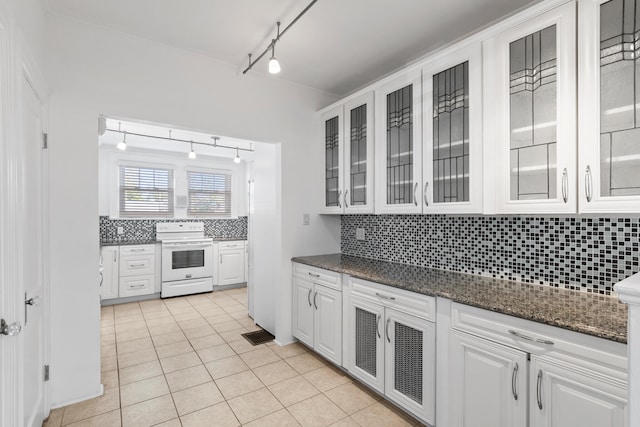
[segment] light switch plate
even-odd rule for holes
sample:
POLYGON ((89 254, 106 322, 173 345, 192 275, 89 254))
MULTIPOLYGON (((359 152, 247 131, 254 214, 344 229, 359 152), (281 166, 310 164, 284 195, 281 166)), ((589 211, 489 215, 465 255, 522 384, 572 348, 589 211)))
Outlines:
POLYGON ((310 214, 306 213, 304 214, 303 215, 303 225, 310 225, 310 214))
POLYGON ((356 240, 365 240, 365 229, 363 228, 356 228, 356 240))

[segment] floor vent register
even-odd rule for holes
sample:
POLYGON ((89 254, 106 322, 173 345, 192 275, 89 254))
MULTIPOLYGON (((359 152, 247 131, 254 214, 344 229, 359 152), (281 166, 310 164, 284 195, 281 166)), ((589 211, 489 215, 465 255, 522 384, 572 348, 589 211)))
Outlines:
POLYGON ((241 334, 248 342, 255 346, 257 345, 266 343, 274 340, 275 336, 265 330, 260 330, 241 334))

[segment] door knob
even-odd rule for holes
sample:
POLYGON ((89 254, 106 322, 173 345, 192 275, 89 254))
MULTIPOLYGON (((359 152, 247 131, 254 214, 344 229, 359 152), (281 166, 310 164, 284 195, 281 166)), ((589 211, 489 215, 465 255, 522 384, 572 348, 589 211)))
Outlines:
POLYGON ((18 335, 21 331, 22 326, 21 326, 20 322, 16 321, 8 325, 4 319, 0 319, 0 334, 4 335, 13 336, 18 335))

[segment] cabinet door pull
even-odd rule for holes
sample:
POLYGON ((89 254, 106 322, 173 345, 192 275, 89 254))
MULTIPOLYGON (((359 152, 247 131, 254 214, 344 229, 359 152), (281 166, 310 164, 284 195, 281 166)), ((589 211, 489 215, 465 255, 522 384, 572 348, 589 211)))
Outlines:
POLYGON ((344 196, 344 200, 345 208, 347 208, 349 207, 348 200, 348 194, 349 190, 347 190, 349 189, 345 190, 344 196))
POLYGON ((139 249, 130 249, 130 252, 142 252, 146 249, 142 248, 137 248, 139 249))
POLYGON ((424 189, 423 193, 425 206, 429 206, 427 192, 429 184, 428 180, 426 183, 425 181, 424 189))
POLYGON ((314 295, 314 306, 316 310, 318 309, 317 302, 317 294, 319 293, 315 292, 314 295))
POLYGON ((219 255, 220 264, 224 263, 223 262, 222 258, 222 254, 219 255))
POLYGON ((342 208, 342 205, 340 201, 340 198, 342 194, 342 191, 340 190, 338 190, 337 201, 339 209, 340 208, 342 208))
POLYGON ((320 278, 320 276, 321 275, 317 274, 311 272, 308 272, 308 275, 312 276, 310 277, 320 278))
POLYGON ((381 318, 381 316, 379 313, 377 316, 376 327, 377 337, 380 338, 381 338, 381 336, 379 326, 381 318))
POLYGON ((518 400, 517 387, 517 378, 519 367, 518 363, 516 363, 513 370, 512 375, 512 392, 513 396, 516 401, 518 400))
POLYGON ((308 303, 310 307, 312 306, 311 299, 311 294, 312 290, 313 289, 309 288, 308 295, 308 303))
POLYGON ((130 264, 130 267, 135 268, 139 267, 143 267, 146 265, 143 263, 139 263, 141 264, 130 264))
POLYGON ((117 253, 115 250, 113 253, 114 257, 113 258, 113 262, 116 263, 117 261, 117 253))
POLYGON ((137 285, 130 285, 129 287, 132 289, 142 288, 146 286, 146 284, 139 284, 137 285))
POLYGON ((417 189, 418 185, 417 181, 414 185, 414 189, 413 193, 414 203, 415 206, 419 206, 418 205, 416 194, 417 189))
POLYGON ((562 182, 562 192, 563 202, 566 203, 568 202, 568 173, 566 168, 563 169, 562 182))
POLYGON ((542 385, 542 370, 539 370, 537 378, 537 385, 536 389, 537 399, 538 408, 541 410, 543 409, 542 398, 541 394, 542 390, 541 391, 542 385))
POLYGON ((395 301, 396 298, 394 297, 384 295, 377 292, 376 291, 376 296, 378 296, 380 298, 388 300, 395 301))
POLYGON ((388 318, 386 322, 385 332, 388 343, 391 343, 389 332, 389 323, 390 325, 391 318, 388 318))
POLYGON ((589 165, 587 165, 585 172, 585 194, 587 202, 591 202, 592 198, 592 183, 591 170, 589 165))
POLYGON ((510 329, 508 333, 522 339, 535 342, 537 343, 549 345, 555 345, 554 341, 543 339, 535 338, 510 329))

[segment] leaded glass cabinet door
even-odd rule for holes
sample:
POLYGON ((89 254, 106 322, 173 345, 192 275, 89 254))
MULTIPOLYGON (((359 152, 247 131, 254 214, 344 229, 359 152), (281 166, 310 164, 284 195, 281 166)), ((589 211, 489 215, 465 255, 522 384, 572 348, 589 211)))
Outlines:
POLYGON ((580 199, 579 206, 581 212, 629 212, 636 213, 640 211, 640 64, 638 60, 640 53, 640 2, 633 0, 612 0, 608 1, 584 0, 579 2, 579 89, 579 142, 579 185, 580 199))
POLYGON ((413 70, 383 85, 376 90, 376 177, 376 213, 422 213, 422 193, 421 189, 422 179, 421 100, 421 70, 413 70))
POLYGON ((423 176, 423 213, 482 213, 482 151, 483 147, 482 122, 482 63, 481 46, 478 44, 466 49, 447 53, 436 58, 423 68, 424 111, 423 176))
POLYGON ((349 347, 346 352, 347 356, 346 367, 352 375, 379 392, 384 394, 384 340, 383 335, 384 307, 352 293, 350 296, 347 311, 347 338, 346 342, 349 347))
POLYGON ((344 108, 345 114, 344 173, 343 201, 346 213, 374 213, 374 207, 374 127, 374 94, 370 92, 345 104, 344 108))
POLYGON ((435 323, 418 318, 386 307, 385 312, 385 395, 397 404, 431 425, 435 425, 435 323))
POLYGON ((321 213, 335 213, 339 214, 343 213, 343 157, 344 149, 343 128, 344 124, 343 117, 343 107, 339 106, 322 114, 322 138, 323 156, 324 160, 323 165, 323 200, 321 213))
POLYGON ((496 79, 486 85, 493 88, 485 93, 494 93, 493 110, 485 110, 485 126, 495 126, 496 213, 568 213, 576 211, 576 130, 575 3, 568 3, 527 21, 502 33, 497 37, 486 42, 483 50, 485 61, 494 63, 494 72, 486 75, 486 79, 496 79))

